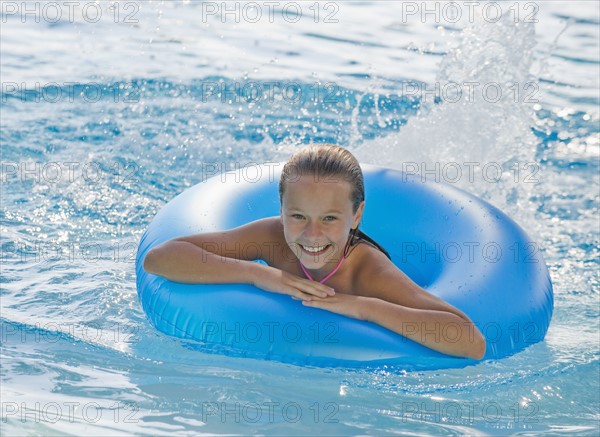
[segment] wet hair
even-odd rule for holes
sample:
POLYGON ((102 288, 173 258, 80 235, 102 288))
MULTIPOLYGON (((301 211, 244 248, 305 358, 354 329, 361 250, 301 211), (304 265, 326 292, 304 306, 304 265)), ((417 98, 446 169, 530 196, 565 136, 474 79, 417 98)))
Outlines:
MULTIPOLYGON (((301 149, 292 155, 283 168, 279 183, 279 190, 280 202, 282 203, 284 191, 287 183, 296 181, 303 175, 315 176, 315 180, 327 180, 331 181, 338 178, 349 183, 351 187, 350 199, 352 203, 353 213, 357 212, 361 202, 365 200, 363 173, 359 163, 352 153, 343 147, 331 144, 314 144, 301 149)), ((355 238, 363 239, 374 245, 390 259, 389 253, 381 246, 357 227, 350 232, 350 246, 354 245, 355 238)))

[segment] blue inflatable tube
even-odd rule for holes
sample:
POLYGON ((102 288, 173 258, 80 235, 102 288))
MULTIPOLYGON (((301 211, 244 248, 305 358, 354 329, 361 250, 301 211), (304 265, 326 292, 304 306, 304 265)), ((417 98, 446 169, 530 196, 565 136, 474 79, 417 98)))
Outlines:
MULTIPOLYGON (((196 233, 230 229, 264 217, 279 215, 278 179, 284 163, 273 163, 218 175, 187 190, 168 203, 155 217, 141 239, 136 258, 137 290, 142 306, 152 324, 165 334, 191 340, 202 351, 322 367, 367 367, 385 365, 408 370, 462 367, 477 361, 441 354, 379 326, 303 305, 289 296, 266 292, 250 285, 230 284, 191 285, 172 282, 143 271, 143 259, 150 249, 169 239, 196 233)), ((361 228, 388 250, 394 263, 419 285, 467 314, 487 339, 487 350, 484 359, 496 359, 509 356, 543 339, 547 331, 553 310, 553 293, 548 271, 538 247, 513 220, 488 203, 450 185, 426 182, 398 171, 364 165, 366 204, 361 228)), ((457 331, 448 326, 426 334, 454 339, 457 331)))

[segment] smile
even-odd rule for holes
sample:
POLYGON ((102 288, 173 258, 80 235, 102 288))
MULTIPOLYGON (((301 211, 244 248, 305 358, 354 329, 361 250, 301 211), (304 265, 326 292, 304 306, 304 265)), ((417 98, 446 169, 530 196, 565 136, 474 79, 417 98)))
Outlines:
POLYGON ((300 244, 298 245, 305 251, 312 254, 318 254, 322 253, 326 251, 326 249, 330 247, 330 244, 325 245, 321 246, 304 246, 300 244))

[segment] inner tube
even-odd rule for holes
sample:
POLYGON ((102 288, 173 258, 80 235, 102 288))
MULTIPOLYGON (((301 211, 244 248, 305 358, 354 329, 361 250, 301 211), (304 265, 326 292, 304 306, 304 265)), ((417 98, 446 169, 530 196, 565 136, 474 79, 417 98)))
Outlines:
MULTIPOLYGON (((136 257, 137 291, 144 311, 152 324, 162 333, 185 339, 200 351, 310 366, 356 368, 390 366, 408 371, 460 367, 476 363, 473 359, 453 357, 437 352, 373 323, 357 320, 316 308, 307 307, 285 295, 267 292, 247 284, 187 284, 177 283, 143 271, 143 260, 150 249, 167 240, 191 234, 230 229, 264 217, 280 215, 278 182, 283 163, 270 163, 219 174, 188 189, 169 202, 155 217, 141 238, 136 257)), ((538 247, 512 219, 487 202, 447 184, 423 181, 420 177, 393 170, 363 164, 366 203, 361 228, 388 251, 394 264, 423 288, 464 312, 482 332, 488 342, 484 359, 497 359, 509 356, 544 338, 552 315, 553 295, 549 273, 538 247)), ((450 326, 423 335, 455 337, 456 331, 450 326)))

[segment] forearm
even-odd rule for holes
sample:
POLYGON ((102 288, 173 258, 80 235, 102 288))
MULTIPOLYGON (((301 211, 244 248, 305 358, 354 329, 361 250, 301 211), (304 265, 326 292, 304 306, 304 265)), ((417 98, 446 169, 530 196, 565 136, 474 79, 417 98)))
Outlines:
POLYGON ((169 241, 150 250, 144 259, 144 269, 148 272, 176 282, 187 283, 253 283, 256 271, 261 265, 251 261, 233 259, 209 252, 191 243, 179 241, 169 241))
POLYGON ((367 298, 363 306, 361 318, 380 325, 434 350, 450 355, 477 359, 481 359, 485 353, 485 339, 473 323, 453 313, 435 310, 417 309, 399 305, 375 298, 367 298))

